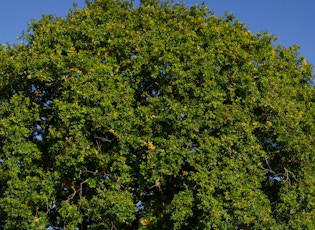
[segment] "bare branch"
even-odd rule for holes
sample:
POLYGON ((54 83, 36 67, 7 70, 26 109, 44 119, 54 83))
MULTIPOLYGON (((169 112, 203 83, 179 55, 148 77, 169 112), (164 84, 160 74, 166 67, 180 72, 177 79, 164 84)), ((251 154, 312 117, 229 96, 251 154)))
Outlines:
POLYGON ((100 140, 103 142, 111 142, 111 140, 107 139, 108 138, 95 136, 93 137, 100 140))

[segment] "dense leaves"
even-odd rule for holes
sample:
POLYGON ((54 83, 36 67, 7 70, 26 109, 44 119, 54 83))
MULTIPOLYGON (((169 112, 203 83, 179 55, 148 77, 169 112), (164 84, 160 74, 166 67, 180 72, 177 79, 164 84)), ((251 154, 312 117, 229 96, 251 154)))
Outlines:
POLYGON ((254 36, 245 26, 230 15, 217 19, 205 6, 188 8, 181 4, 172 4, 155 1, 143 1, 136 7, 127 1, 98 0, 87 3, 87 8, 71 10, 65 19, 49 16, 33 22, 25 35, 25 44, 0 47, 0 228, 9 229, 146 229, 315 229, 315 210, 314 97, 311 66, 299 55, 296 47, 273 47, 273 36, 263 33, 254 36))

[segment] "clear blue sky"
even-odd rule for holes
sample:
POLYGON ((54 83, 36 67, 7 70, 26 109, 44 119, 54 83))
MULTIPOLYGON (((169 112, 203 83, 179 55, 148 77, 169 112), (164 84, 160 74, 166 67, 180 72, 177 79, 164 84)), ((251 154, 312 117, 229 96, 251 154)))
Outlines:
MULTIPOLYGON (((277 44, 281 44, 287 47, 291 45, 297 44, 301 46, 300 52, 311 64, 315 65, 315 21, 314 17, 315 7, 315 1, 313 0, 218 0, 206 0, 207 7, 214 11, 217 16, 223 15, 226 11, 234 14, 240 21, 245 22, 250 30, 254 33, 261 31, 266 31, 278 37, 277 44)), ((27 24, 32 18, 39 19, 42 14, 53 14, 64 17, 72 6, 73 0, 33 0, 29 1, 23 0, 2 0, 0 6, 0 43, 19 43, 16 39, 21 33, 21 32, 27 28, 27 24)), ((202 0, 185 0, 188 6, 195 4, 201 4, 202 0)), ((77 0, 78 7, 84 7, 84 0, 77 0)))

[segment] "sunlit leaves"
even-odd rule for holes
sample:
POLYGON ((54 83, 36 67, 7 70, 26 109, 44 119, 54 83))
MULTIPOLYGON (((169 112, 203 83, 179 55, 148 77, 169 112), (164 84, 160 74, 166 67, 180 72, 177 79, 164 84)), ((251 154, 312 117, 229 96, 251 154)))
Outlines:
POLYGON ((156 1, 142 1, 138 7, 133 7, 129 1, 87 1, 87 8, 71 10, 65 19, 49 16, 30 23, 29 34, 25 34, 26 44, 0 49, 0 228, 13 229, 36 229, 57 228, 76 229, 284 229, 288 226, 304 229, 314 229, 315 188, 314 153, 314 91, 311 87, 312 75, 311 66, 298 54, 297 47, 273 47, 274 37, 266 33, 253 34, 230 14, 217 19, 206 7, 195 6, 188 8, 181 3, 174 4, 156 1))

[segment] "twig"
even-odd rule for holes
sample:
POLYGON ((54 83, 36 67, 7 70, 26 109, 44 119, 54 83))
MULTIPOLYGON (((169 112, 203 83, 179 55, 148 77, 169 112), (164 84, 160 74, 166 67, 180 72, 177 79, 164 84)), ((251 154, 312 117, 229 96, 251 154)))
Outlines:
POLYGON ((101 140, 103 142, 112 142, 112 141, 104 137, 102 137, 94 136, 94 138, 101 140))
POLYGON ((112 228, 111 226, 111 230, 116 230, 118 229, 114 226, 113 222, 111 222, 112 228))

